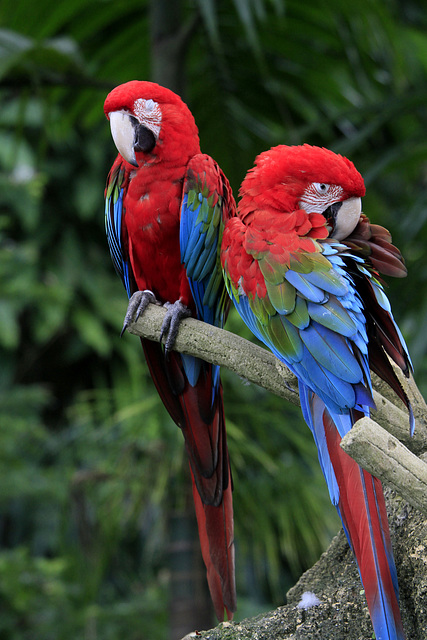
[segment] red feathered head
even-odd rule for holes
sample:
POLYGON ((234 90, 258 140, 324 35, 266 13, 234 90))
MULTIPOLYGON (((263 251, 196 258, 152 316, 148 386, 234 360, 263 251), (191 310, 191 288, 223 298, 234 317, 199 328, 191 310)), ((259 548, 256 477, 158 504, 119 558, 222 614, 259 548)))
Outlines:
POLYGON ((177 94, 155 83, 144 81, 130 81, 115 88, 108 95, 104 104, 104 112, 110 122, 113 139, 120 153, 126 161, 137 167, 140 159, 139 154, 150 154, 162 159, 174 161, 178 158, 185 160, 200 151, 198 132, 192 113, 177 94))

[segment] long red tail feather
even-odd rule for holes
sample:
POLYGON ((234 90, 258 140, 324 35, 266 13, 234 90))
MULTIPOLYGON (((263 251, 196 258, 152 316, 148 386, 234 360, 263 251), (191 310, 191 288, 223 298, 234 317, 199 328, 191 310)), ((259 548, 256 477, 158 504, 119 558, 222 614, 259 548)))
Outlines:
POLYGON ((328 451, 339 490, 339 501, 336 506, 342 521, 347 537, 355 555, 369 608, 377 640, 404 640, 404 633, 399 609, 397 577, 393 555, 383 491, 380 481, 361 468, 357 463, 344 452, 340 446, 341 437, 329 412, 325 409, 323 415, 323 421, 328 451))
POLYGON ((187 380, 180 355, 172 351, 166 360, 161 345, 148 340, 141 339, 151 375, 161 398, 172 418, 182 430, 190 465, 193 487, 193 494, 203 560, 206 566, 208 583, 216 615, 220 621, 224 619, 224 608, 230 620, 236 608, 235 573, 234 566, 234 532, 232 498, 232 484, 227 447, 221 383, 213 395, 212 374, 212 366, 204 362, 197 384, 193 388, 187 380))
POLYGON ((198 525, 201 548, 203 557, 207 570, 207 579, 217 618, 222 621, 225 607, 228 619, 231 619, 236 608, 236 601, 234 567, 234 534, 231 477, 227 488, 223 493, 222 503, 217 507, 204 504, 201 499, 193 477, 193 495, 198 525))

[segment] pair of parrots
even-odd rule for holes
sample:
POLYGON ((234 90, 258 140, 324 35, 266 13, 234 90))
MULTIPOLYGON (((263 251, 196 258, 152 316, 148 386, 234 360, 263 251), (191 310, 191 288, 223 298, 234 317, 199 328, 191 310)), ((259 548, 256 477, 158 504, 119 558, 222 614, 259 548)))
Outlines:
POLYGON ((152 302, 160 302, 168 308, 162 330, 166 345, 141 339, 147 363, 157 389, 171 417, 182 430, 189 459, 201 548, 216 614, 222 621, 225 607, 229 619, 236 608, 233 527, 232 487, 219 367, 172 350, 180 320, 189 315, 222 328, 232 299, 244 322, 298 378, 302 412, 316 442, 320 464, 358 566, 377 640, 404 640, 398 600, 398 586, 381 483, 352 460, 340 447, 341 438, 374 406, 370 369, 383 378, 412 411, 390 363, 391 358, 408 376, 411 365, 405 343, 394 320, 378 274, 400 277, 407 275, 403 260, 385 228, 372 224, 362 212, 361 199, 365 192, 364 180, 351 161, 326 149, 310 146, 278 146, 260 154, 241 185, 237 208, 227 179, 214 159, 201 153, 198 130, 188 106, 174 92, 150 82, 131 81, 116 88, 107 97, 104 108, 119 155, 111 168, 106 189, 106 229, 112 260, 130 299, 125 326, 152 302))

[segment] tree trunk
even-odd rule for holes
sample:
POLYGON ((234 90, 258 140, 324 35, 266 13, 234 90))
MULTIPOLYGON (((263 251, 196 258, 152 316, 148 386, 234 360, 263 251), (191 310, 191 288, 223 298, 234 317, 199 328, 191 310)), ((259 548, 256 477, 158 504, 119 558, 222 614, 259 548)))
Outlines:
POLYGON ((182 15, 182 0, 152 0, 150 4, 151 68, 151 80, 170 89, 182 97, 185 95, 186 57, 189 37, 198 19, 197 14, 191 22, 183 24, 182 15))

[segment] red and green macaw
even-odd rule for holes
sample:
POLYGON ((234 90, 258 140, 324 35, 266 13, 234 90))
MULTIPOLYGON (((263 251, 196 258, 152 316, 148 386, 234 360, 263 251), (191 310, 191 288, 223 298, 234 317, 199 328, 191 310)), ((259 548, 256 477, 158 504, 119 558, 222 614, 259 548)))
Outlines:
POLYGON ((110 122, 113 139, 119 152, 107 179, 105 216, 107 236, 113 263, 124 284, 130 300, 124 326, 143 312, 149 302, 160 302, 169 309, 161 330, 166 339, 166 347, 142 338, 142 344, 151 375, 166 408, 183 433, 190 464, 194 500, 203 559, 206 565, 208 582, 216 613, 221 621, 224 617, 224 606, 230 619, 236 607, 234 564, 232 485, 227 447, 221 383, 219 368, 196 358, 171 351, 180 319, 188 315, 221 327, 227 314, 229 301, 222 277, 220 261, 220 240, 225 220, 235 213, 235 203, 226 177, 211 157, 201 153, 198 132, 193 116, 182 100, 171 91, 151 82, 132 81, 115 88, 106 98, 104 110, 110 122))
POLYGON ((400 277, 407 275, 401 254, 391 243, 391 235, 382 227, 371 224, 361 210, 361 198, 365 193, 364 180, 349 160, 328 150, 306 145, 291 147, 281 145, 260 154, 242 183, 237 217, 229 219, 223 235, 221 257, 227 288, 239 313, 247 325, 298 378, 303 415, 314 436, 323 473, 326 479, 331 499, 341 518, 346 535, 356 558, 377 640, 404 640, 398 601, 398 586, 381 483, 355 463, 340 447, 340 441, 357 419, 368 414, 373 403, 370 368, 383 378, 408 407, 412 431, 413 417, 409 401, 392 368, 388 356, 408 375, 411 365, 405 342, 394 320, 378 273, 400 277))

